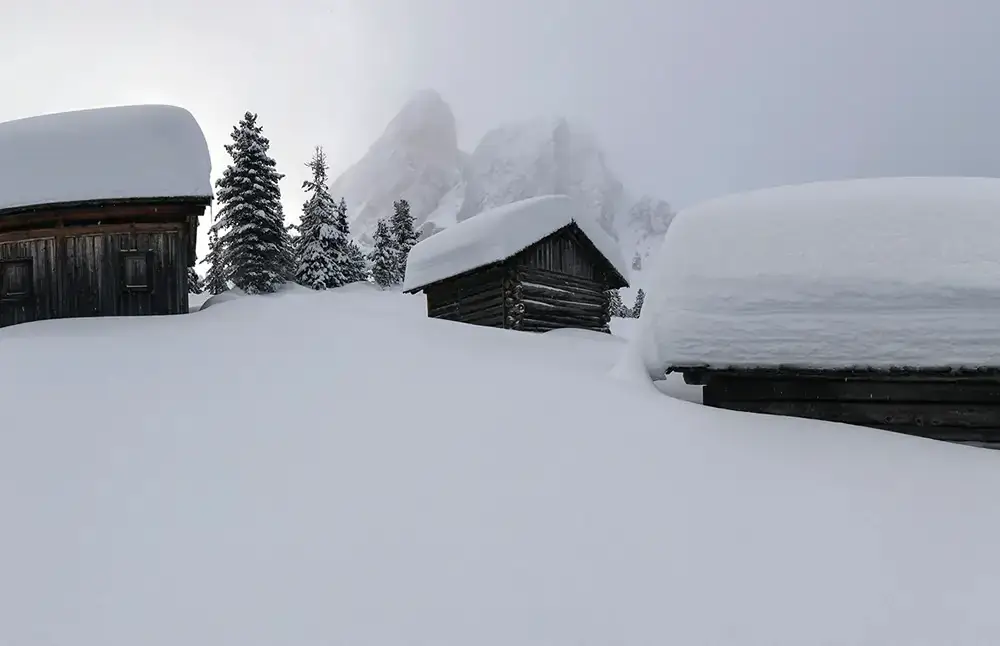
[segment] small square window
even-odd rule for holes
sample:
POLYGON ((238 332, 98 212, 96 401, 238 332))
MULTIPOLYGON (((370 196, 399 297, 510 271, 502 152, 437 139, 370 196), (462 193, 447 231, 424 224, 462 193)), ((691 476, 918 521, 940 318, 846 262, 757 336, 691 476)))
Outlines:
POLYGON ((7 301, 21 301, 31 297, 33 290, 33 264, 31 259, 19 259, 17 260, 0 261, 0 300, 7 301))
POLYGON ((127 291, 149 291, 152 287, 150 253, 142 251, 127 251, 122 253, 122 280, 123 288, 127 291))

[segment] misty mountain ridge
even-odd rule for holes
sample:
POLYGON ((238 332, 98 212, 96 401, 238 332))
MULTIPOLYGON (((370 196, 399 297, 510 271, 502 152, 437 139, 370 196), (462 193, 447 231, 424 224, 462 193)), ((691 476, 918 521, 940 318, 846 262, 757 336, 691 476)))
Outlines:
POLYGON ((619 243, 627 259, 638 253, 644 261, 657 247, 675 213, 666 201, 650 196, 632 196, 606 163, 605 155, 594 136, 564 118, 540 118, 503 125, 486 133, 470 155, 459 149, 455 117, 448 105, 435 90, 422 90, 408 101, 362 158, 331 183, 331 194, 344 197, 352 217, 351 231, 362 246, 369 249, 378 220, 391 214, 394 200, 406 198, 423 238, 499 205, 547 194, 565 194, 577 201, 583 211, 600 223, 619 243))

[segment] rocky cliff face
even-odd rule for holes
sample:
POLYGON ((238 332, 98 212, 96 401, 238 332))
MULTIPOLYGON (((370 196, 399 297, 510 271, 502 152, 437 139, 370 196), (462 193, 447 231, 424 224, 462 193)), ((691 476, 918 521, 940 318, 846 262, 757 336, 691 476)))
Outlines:
POLYGON ((562 118, 534 120, 506 125, 487 132, 470 156, 458 150, 454 116, 445 102, 434 91, 422 91, 407 104, 365 156, 331 185, 333 196, 344 196, 352 216, 352 232, 363 246, 369 245, 378 219, 391 214, 394 199, 405 198, 424 237, 494 207, 530 197, 552 194, 567 194, 619 241, 627 259, 638 253, 642 262, 658 245, 673 214, 667 202, 650 197, 631 200, 623 185, 606 163, 605 155, 593 136, 562 118))

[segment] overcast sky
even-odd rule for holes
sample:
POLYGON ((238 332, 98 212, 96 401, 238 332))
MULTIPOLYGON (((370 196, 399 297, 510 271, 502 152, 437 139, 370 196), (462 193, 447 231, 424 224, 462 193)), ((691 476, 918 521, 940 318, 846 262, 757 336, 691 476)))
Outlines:
POLYGON ((0 121, 48 112, 116 104, 162 102, 184 106, 195 114, 207 134, 217 175, 229 161, 222 147, 244 110, 257 111, 285 180, 286 203, 297 213, 305 164, 315 144, 326 147, 335 175, 362 155, 407 98, 420 87, 436 88, 456 112, 462 145, 468 150, 487 129, 516 118, 565 114, 595 133, 608 152, 610 164, 629 186, 681 205, 738 190, 817 179, 904 174, 1000 175, 1000 2, 989 0, 260 0, 33 0, 0 5, 0 121))

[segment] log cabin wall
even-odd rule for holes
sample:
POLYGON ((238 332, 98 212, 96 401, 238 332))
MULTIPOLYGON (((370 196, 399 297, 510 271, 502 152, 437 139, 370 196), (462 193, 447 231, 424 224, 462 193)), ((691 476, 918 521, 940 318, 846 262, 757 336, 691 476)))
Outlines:
POLYGON ((847 374, 833 371, 804 374, 780 370, 753 373, 736 371, 716 372, 689 380, 704 383, 703 402, 707 405, 739 411, 782 415, 846 423, 957 443, 1000 448, 1000 376, 976 371, 964 374, 937 372, 847 374))
POLYGON ((76 317, 148 315, 187 313, 187 267, 193 263, 194 216, 191 208, 139 207, 133 205, 118 209, 87 209, 35 213, 14 217, 0 216, 0 327, 37 320, 76 317), (134 221, 135 216, 147 215, 145 221, 134 221))
POLYGON ((600 256, 573 225, 548 236, 517 256, 514 265, 514 280, 520 287, 520 300, 523 310, 519 329, 530 331, 544 331, 569 327, 608 332, 610 324, 607 271, 600 256))
POLYGON ((425 290, 429 317, 487 326, 504 327, 504 283, 507 272, 505 265, 501 264, 480 269, 429 285, 425 290))

